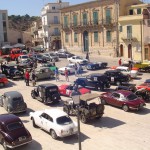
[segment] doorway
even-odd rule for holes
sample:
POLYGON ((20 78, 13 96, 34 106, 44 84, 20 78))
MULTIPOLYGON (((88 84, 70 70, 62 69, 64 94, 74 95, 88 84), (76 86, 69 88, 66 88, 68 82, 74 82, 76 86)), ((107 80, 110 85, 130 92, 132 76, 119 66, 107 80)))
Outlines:
POLYGON ((123 57, 124 54, 123 49, 123 45, 121 43, 120 48, 120 57, 123 57))
POLYGON ((132 47, 130 43, 128 46, 128 58, 131 58, 132 60, 132 47))
POLYGON ((89 50, 89 44, 88 37, 88 33, 89 32, 85 31, 83 33, 83 40, 84 48, 84 52, 88 52, 89 50))

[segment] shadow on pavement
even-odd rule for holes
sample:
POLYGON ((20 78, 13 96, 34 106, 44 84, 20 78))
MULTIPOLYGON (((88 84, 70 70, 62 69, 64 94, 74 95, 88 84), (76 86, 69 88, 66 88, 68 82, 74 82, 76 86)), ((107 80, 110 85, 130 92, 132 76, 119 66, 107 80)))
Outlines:
POLYGON ((21 146, 17 148, 14 149, 16 150, 42 150, 42 147, 40 143, 34 140, 32 140, 32 142, 28 144, 21 146))
POLYGON ((108 117, 101 117, 103 118, 96 120, 96 118, 94 122, 94 120, 92 120, 87 124, 91 125, 96 126, 94 127, 107 128, 112 128, 125 124, 125 122, 112 118, 108 117))
POLYGON ((34 112, 35 111, 29 108, 28 107, 26 112, 23 112, 15 114, 16 115, 19 117, 25 117, 30 115, 30 112, 34 112))
POLYGON ((150 113, 150 109, 146 108, 142 108, 144 109, 141 109, 135 112, 136 111, 133 112, 132 110, 131 112, 135 113, 139 115, 145 115, 150 113))

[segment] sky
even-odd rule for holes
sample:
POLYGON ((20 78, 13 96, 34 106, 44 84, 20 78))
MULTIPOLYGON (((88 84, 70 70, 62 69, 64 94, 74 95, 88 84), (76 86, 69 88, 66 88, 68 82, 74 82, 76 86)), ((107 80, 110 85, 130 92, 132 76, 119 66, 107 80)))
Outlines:
MULTIPOLYGON (((45 4, 50 3, 57 2, 57 0, 0 0, 0 10, 8 10, 8 15, 25 15, 27 14, 31 16, 40 16, 41 10, 45 4)), ((75 4, 82 3, 90 1, 91 0, 61 0, 64 2, 69 2, 71 6, 72 5, 75 4)))

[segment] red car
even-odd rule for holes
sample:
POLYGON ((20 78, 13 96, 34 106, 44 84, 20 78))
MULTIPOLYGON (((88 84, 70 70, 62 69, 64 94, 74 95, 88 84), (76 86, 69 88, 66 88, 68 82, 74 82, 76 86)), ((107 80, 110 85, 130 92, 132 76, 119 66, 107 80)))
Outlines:
POLYGON ((135 87, 138 89, 139 89, 143 88, 148 90, 149 92, 150 90, 150 83, 144 83, 138 86, 135 87))
MULTIPOLYGON (((64 84, 58 87, 59 89, 60 94, 62 95, 71 97, 71 94, 73 89, 73 85, 70 85, 64 84)), ((80 87, 80 85, 78 89, 81 94, 91 93, 91 90, 90 90, 86 88, 80 87)))
POLYGON ((138 110, 144 106, 145 106, 145 103, 143 99, 136 96, 133 92, 124 90, 120 90, 116 91, 107 93, 103 93, 100 97, 102 105, 103 104, 108 104, 118 107, 122 108, 123 110, 127 112, 128 111, 131 109, 135 109, 138 110))
POLYGON ((8 79, 7 79, 5 74, 0 74, 0 87, 2 87, 6 85, 7 83, 8 85, 8 79))

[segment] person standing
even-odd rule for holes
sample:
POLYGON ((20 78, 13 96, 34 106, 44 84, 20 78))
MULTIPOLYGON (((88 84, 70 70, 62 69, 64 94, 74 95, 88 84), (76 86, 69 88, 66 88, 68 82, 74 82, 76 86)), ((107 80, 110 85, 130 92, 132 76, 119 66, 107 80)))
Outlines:
POLYGON ((76 62, 74 67, 75 69, 75 76, 77 76, 78 66, 77 68, 77 64, 76 62))
POLYGON ((56 66, 55 72, 55 76, 56 82, 59 81, 59 72, 57 67, 56 66))
POLYGON ((67 68, 65 68, 65 72, 64 73, 66 80, 67 81, 69 82, 68 72, 67 68))
POLYGON ((34 86, 36 85, 36 78, 35 71, 33 69, 31 77, 33 87, 34 86))
POLYGON ((25 78, 26 86, 29 86, 30 75, 28 70, 26 70, 25 74, 25 78))
POLYGON ((121 57, 118 62, 119 66, 123 65, 122 64, 122 62, 121 57))

